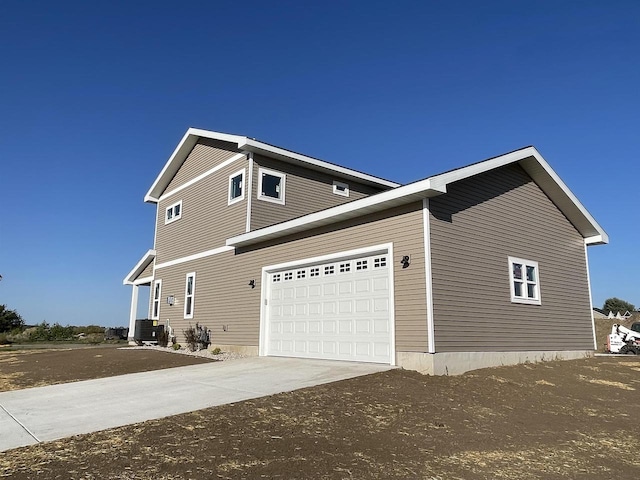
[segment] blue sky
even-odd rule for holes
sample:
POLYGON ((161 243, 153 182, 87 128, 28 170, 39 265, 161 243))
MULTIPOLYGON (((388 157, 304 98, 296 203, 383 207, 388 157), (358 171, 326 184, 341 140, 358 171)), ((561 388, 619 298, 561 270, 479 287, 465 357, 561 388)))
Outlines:
POLYGON ((639 163, 640 3, 620 1, 476 1, 172 2, 6 1, 0 3, 0 183, 5 206, 0 226, 0 302, 18 310, 28 323, 127 325, 131 290, 121 280, 153 243, 155 206, 143 203, 143 197, 188 127, 240 134, 400 182, 407 182, 533 144, 610 235, 610 245, 589 248, 594 306, 599 306, 612 295, 640 305, 637 276, 640 264, 637 252, 639 163))

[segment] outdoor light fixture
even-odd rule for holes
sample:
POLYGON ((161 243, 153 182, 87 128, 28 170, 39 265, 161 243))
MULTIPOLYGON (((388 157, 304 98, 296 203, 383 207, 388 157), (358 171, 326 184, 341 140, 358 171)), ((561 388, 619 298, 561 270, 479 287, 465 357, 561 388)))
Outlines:
POLYGON ((255 279, 251 279, 248 284, 252 289, 255 288, 255 279))
POLYGON ((171 295, 167 297, 167 304, 171 306, 174 305, 175 299, 173 295, 171 295))
POLYGON ((410 256, 408 255, 404 255, 406 256, 403 256, 400 262, 401 263, 403 268, 407 268, 410 264, 410 256))

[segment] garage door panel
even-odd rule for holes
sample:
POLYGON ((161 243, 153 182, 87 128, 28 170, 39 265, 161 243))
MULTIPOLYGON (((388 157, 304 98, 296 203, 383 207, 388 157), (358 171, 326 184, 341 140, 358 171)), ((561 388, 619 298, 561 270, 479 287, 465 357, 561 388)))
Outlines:
POLYGON ((266 354, 273 355, 391 363, 391 338, 389 288, 389 271, 386 254, 340 261, 277 272, 270 274, 268 296, 271 305, 267 310, 267 325, 266 354))

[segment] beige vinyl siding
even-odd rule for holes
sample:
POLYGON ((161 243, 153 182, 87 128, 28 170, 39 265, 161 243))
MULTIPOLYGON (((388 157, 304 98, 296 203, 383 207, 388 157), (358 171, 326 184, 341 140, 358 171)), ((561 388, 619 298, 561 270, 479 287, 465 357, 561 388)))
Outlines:
POLYGON ((181 186, 219 164, 239 153, 238 149, 234 148, 232 144, 215 140, 201 138, 189 154, 176 174, 162 194, 170 192, 176 188, 181 186))
POLYGON ((253 195, 252 200, 251 231, 270 225, 278 223, 310 213, 359 199, 382 191, 383 190, 325 173, 286 163, 282 161, 261 156, 255 154, 254 161, 252 185, 253 195), (259 184, 259 171, 260 167, 286 174, 285 187, 285 205, 278 204, 257 199, 259 184), (333 194, 333 180, 348 184, 350 189, 349 197, 333 194))
POLYGON ((248 175, 248 159, 242 158, 208 176, 179 192, 159 202, 157 217, 156 248, 157 253, 156 265, 172 260, 224 246, 226 239, 245 232, 246 226, 247 196, 241 201, 228 205, 229 176, 243 168, 248 175), (182 204, 181 219, 165 224, 166 208, 181 200, 182 204))
POLYGON ((519 165, 512 165, 449 185, 447 194, 430 199, 430 208, 433 292, 435 331, 436 352, 461 351, 581 350, 593 348, 593 340, 586 263, 583 238, 519 165), (541 306, 511 303, 508 256, 539 262, 541 306))
POLYGON ((156 270, 156 278, 163 278, 163 297, 175 294, 177 302, 172 308, 163 304, 161 320, 169 319, 180 335, 190 321, 182 320, 184 305, 184 283, 186 273, 196 271, 196 288, 193 323, 200 323, 212 329, 212 343, 255 346, 259 344, 261 284, 262 267, 351 250, 386 243, 393 242, 394 257, 389 259, 394 272, 396 344, 397 351, 427 352, 427 332, 422 205, 416 203, 366 217, 284 238, 277 243, 268 243, 244 249, 236 254, 229 252, 186 263, 156 270), (404 270, 398 261, 404 255, 411 255, 411 265, 404 270), (247 285, 250 279, 256 279, 256 288, 252 289, 247 285), (228 325, 228 331, 223 332, 223 325, 228 325))

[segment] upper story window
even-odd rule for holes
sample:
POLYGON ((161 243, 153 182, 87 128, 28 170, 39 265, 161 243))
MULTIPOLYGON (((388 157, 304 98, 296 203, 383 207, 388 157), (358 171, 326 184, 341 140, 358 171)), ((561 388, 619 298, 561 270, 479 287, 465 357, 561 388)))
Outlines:
POLYGON ((258 193, 257 197, 258 199, 285 205, 285 174, 280 172, 259 168, 259 175, 258 193))
POLYGON ((516 303, 534 304, 541 305, 539 278, 539 270, 537 262, 513 257, 509 257, 509 269, 511 297, 511 302, 516 303))
POLYGON ((333 193, 339 195, 347 197, 349 197, 349 185, 345 183, 334 181, 333 184, 333 193))
POLYGON ((166 208, 165 219, 165 224, 167 224, 177 220, 181 218, 182 212, 182 200, 166 208))
POLYGON ((230 205, 244 199, 245 170, 244 169, 229 175, 229 185, 228 204, 230 205))

